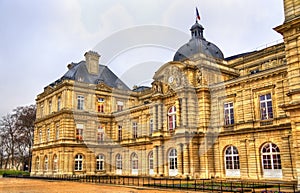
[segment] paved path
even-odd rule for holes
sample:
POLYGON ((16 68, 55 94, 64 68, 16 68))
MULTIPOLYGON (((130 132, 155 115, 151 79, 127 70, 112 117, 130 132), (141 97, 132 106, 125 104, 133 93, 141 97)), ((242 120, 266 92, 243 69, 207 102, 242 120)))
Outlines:
POLYGON ((5 178, 0 178, 0 193, 156 193, 171 192, 184 193, 188 193, 189 191, 164 190, 152 189, 144 189, 141 187, 135 187, 137 188, 129 187, 97 184, 83 183, 74 182, 58 181, 37 180, 27 179, 5 178))

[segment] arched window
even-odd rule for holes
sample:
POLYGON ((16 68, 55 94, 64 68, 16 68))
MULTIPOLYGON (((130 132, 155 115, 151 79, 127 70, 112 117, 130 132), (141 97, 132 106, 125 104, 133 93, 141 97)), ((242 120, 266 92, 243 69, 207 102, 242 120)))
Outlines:
POLYGON ((229 177, 239 177, 240 175, 239 157, 239 154, 237 148, 234 146, 230 146, 226 148, 225 153, 225 166, 226 176, 229 177))
POLYGON ((280 151, 277 145, 276 145, 272 143, 267 143, 262 147, 261 151, 262 157, 262 165, 264 176, 264 177, 271 178, 281 178, 282 176, 282 168, 281 164, 280 151))
POLYGON ((175 149, 171 149, 168 154, 169 168, 169 176, 176 176, 178 172, 177 167, 177 150, 175 149))
POLYGON ((53 171, 57 171, 58 169, 58 159, 56 153, 53 157, 53 171))
POLYGON ((175 106, 171 106, 173 107, 169 108, 168 113, 168 129, 171 131, 175 129, 176 125, 176 108, 175 106))
POLYGON ((48 171, 48 157, 46 155, 44 158, 44 171, 48 171))
POLYGON ((117 154, 116 157, 116 174, 122 175, 122 156, 119 154, 117 154))
POLYGON ((39 171, 40 167, 40 162, 39 157, 36 157, 36 171, 39 171))
POLYGON ((105 159, 104 155, 100 154, 96 157, 96 170, 104 170, 104 159, 105 159))
POLYGON ((134 175, 138 175, 138 157, 136 153, 132 153, 131 156, 132 170, 132 174, 134 175))
POLYGON ((75 171, 82 171, 83 167, 83 156, 81 154, 77 154, 75 157, 75 171))
POLYGON ((151 151, 148 156, 149 164, 149 174, 152 175, 154 174, 154 167, 153 162, 154 164, 153 159, 153 151, 151 151))

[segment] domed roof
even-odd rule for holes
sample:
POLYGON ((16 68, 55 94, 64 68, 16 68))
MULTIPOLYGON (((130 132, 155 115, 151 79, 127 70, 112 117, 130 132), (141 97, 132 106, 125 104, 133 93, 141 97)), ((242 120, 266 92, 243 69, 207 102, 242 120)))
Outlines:
POLYGON ((189 42, 180 47, 174 56, 173 61, 182 61, 186 59, 191 59, 195 54, 202 53, 216 58, 223 59, 224 59, 224 56, 221 50, 214 44, 205 40, 203 36, 203 32, 204 28, 196 21, 196 22, 191 28, 191 34, 192 38, 189 41, 189 42))

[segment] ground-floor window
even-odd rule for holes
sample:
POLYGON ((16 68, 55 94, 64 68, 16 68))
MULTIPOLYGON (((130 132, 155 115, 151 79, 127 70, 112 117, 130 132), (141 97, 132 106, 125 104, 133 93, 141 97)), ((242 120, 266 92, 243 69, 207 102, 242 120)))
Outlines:
POLYGON ((117 154, 116 157, 116 174, 121 175, 122 175, 122 156, 119 154, 117 154))
POLYGON ((154 173, 153 157, 153 152, 152 150, 149 154, 148 158, 149 160, 149 175, 153 175, 154 173))
POLYGON ((178 174, 177 163, 177 150, 175 149, 171 149, 168 154, 169 170, 169 176, 176 176, 178 174))
POLYGON ((225 166, 226 176, 229 177, 239 177, 240 175, 239 155, 238 150, 235 146, 230 146, 226 148, 225 153, 225 166))
POLYGON ((48 158, 49 157, 45 156, 44 161, 44 171, 48 171, 48 158))
POLYGON ((57 171, 58 169, 58 159, 56 153, 53 157, 53 171, 57 171))
POLYGON ((36 171, 39 171, 40 167, 40 161, 38 156, 36 159, 36 171))
POLYGON ((104 155, 101 154, 97 156, 96 159, 96 170, 104 170, 104 155))
POLYGON ((281 162, 280 151, 277 145, 272 143, 267 143, 262 147, 261 151, 261 155, 263 172, 265 178, 282 178, 282 171, 281 162))
POLYGON ((138 175, 138 157, 136 153, 132 153, 131 157, 132 169, 132 175, 138 175))
POLYGON ((81 154, 77 154, 75 157, 75 171, 82 171, 83 167, 83 156, 81 154))

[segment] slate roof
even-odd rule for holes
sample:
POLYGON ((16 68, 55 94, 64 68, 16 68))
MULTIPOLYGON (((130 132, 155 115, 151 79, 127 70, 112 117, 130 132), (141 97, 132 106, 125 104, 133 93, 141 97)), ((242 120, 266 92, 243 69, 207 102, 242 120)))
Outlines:
POLYGON ((51 86, 65 79, 74 80, 81 82, 83 82, 93 84, 98 84, 102 82, 107 85, 114 88, 121 88, 126 90, 130 90, 128 86, 121 80, 106 66, 99 64, 99 71, 98 75, 90 74, 87 69, 85 60, 78 63, 71 63, 68 71, 59 79, 50 85, 51 86))

